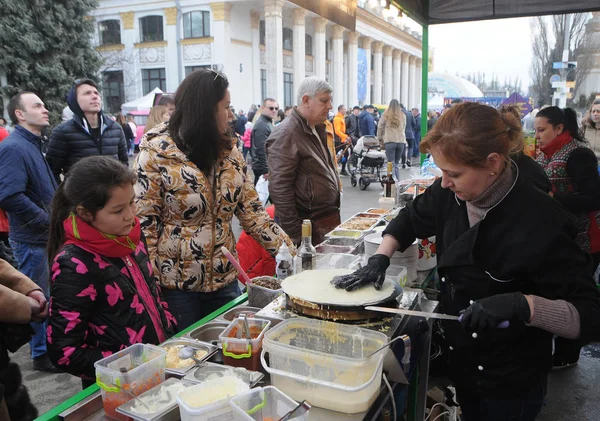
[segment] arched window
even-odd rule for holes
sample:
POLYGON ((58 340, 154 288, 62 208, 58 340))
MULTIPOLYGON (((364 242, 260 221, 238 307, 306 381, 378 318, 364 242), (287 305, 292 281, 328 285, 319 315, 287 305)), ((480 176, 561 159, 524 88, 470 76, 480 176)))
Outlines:
POLYGON ((313 55, 312 42, 312 36, 308 34, 305 34, 305 54, 311 56, 313 55))
POLYGON ((283 49, 285 50, 292 51, 293 49, 293 31, 289 28, 283 28, 283 49))
POLYGON ((210 37, 210 16, 208 11, 192 11, 194 12, 184 13, 183 18, 184 38, 195 38, 210 37))
POLYGON ((121 44, 120 27, 120 20, 106 20, 98 23, 99 29, 99 37, 100 45, 110 45, 121 44))
POLYGON ((141 42, 164 41, 163 28, 163 16, 147 16, 140 19, 140 38, 141 42))

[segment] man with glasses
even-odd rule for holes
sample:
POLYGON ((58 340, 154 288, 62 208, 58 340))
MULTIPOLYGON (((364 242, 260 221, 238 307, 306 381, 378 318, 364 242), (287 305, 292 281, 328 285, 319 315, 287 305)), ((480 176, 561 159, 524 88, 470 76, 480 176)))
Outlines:
POLYGON ((95 82, 88 79, 78 79, 74 83, 67 96, 67 104, 74 114, 71 119, 62 123, 53 130, 49 143, 46 158, 58 183, 61 183, 61 174, 65 175, 72 166, 79 160, 84 157, 100 155, 111 156, 128 166, 128 147, 122 127, 102 112, 102 98, 95 82))
POLYGON ((261 175, 267 175, 268 173, 267 156, 266 158, 265 144, 273 128, 273 121, 277 115, 279 108, 278 103, 273 98, 267 98, 263 101, 262 112, 253 127, 251 138, 252 150, 252 167, 255 177, 254 184, 256 185, 261 175))

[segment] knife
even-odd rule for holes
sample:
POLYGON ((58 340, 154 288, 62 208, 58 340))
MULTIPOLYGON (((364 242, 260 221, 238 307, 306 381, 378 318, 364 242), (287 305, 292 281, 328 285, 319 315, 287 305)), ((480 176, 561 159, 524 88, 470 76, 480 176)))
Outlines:
POLYGON ((372 306, 368 306, 364 308, 367 310, 387 313, 400 314, 405 315, 439 319, 452 320, 458 321, 460 316, 456 316, 439 313, 434 313, 412 310, 384 307, 372 306))
MULTIPOLYGON (((387 313, 398 314, 430 318, 450 320, 461 321, 462 316, 457 316, 449 315, 441 313, 435 313, 412 310, 384 307, 370 306, 365 307, 366 310, 382 312, 387 313)), ((498 324, 497 328, 506 328, 510 325, 509 321, 504 321, 498 324)))

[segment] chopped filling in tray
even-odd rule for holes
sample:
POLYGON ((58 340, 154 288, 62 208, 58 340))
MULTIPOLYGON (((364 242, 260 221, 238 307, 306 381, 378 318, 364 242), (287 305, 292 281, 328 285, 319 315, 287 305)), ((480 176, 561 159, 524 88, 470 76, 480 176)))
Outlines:
MULTIPOLYGON (((195 362, 192 358, 186 359, 181 359, 179 356, 179 351, 185 346, 183 345, 166 346, 165 349, 167 353, 166 362, 166 367, 170 369, 175 369, 186 368, 191 366, 195 364, 195 362)), ((201 349, 197 349, 194 354, 194 358, 201 360, 209 353, 205 350, 201 349)))
POLYGON ((371 228, 377 221, 377 219, 363 218, 353 218, 340 225, 340 229, 361 230, 367 230, 371 228))

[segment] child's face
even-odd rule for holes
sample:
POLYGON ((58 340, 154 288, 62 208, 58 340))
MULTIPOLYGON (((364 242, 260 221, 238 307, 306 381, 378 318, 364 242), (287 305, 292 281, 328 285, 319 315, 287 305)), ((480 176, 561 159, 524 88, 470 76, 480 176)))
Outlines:
POLYGON ((121 236, 125 236, 129 234, 133 228, 137 209, 134 201, 135 195, 133 185, 127 184, 125 185, 116 187, 112 189, 110 199, 102 209, 97 212, 95 218, 91 221, 91 225, 98 230, 107 234, 121 236))

